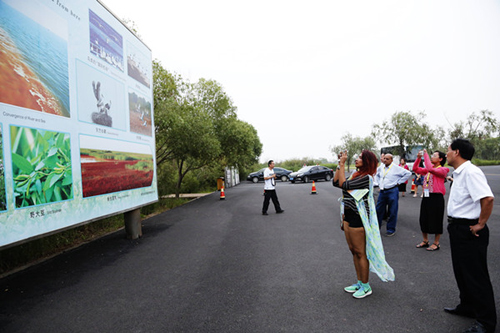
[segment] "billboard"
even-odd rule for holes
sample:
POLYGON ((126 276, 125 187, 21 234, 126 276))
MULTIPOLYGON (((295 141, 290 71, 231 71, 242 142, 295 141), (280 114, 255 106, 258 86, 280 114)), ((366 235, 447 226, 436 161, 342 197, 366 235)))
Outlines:
POLYGON ((15 243, 110 215, 128 211, 158 200, 152 96, 152 68, 151 51, 98 1, 64 0, 0 0, 0 40, 2 47, 0 54, 0 247, 15 243))

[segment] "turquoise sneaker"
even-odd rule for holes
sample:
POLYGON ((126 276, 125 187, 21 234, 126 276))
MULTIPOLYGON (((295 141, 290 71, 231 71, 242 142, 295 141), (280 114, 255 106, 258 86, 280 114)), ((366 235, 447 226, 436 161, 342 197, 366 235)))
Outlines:
POLYGON ((369 287, 366 289, 362 287, 360 287, 353 295, 353 297, 359 299, 363 298, 372 294, 372 290, 371 287, 369 287))
POLYGON ((350 286, 344 288, 344 291, 350 293, 354 293, 360 289, 361 287, 359 283, 355 283, 357 284, 354 284, 350 286))

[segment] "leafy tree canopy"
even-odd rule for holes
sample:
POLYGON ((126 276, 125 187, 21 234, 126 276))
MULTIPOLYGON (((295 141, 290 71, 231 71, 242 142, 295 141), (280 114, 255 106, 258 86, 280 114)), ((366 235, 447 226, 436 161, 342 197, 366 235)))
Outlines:
POLYGON ((372 137, 368 136, 364 138, 358 137, 353 137, 350 133, 346 133, 341 139, 343 144, 331 147, 332 155, 336 156, 342 151, 347 151, 347 162, 348 170, 349 172, 351 162, 354 162, 354 157, 358 155, 364 149, 369 150, 375 152, 376 148, 375 141, 372 137))
POLYGON ((394 113, 389 120, 386 120, 380 124, 375 124, 373 127, 372 135, 380 141, 390 144, 396 144, 400 146, 400 154, 403 154, 407 145, 423 145, 432 148, 439 146, 439 138, 443 130, 440 128, 433 130, 425 121, 426 114, 423 112, 412 113, 410 112, 400 111, 394 113))
POLYGON ((252 125, 237 119, 235 106, 220 84, 213 80, 200 79, 197 83, 193 84, 184 80, 179 76, 172 74, 165 70, 159 62, 154 61, 153 68, 157 165, 170 161, 177 165, 177 195, 179 194, 182 181, 186 174, 191 171, 207 167, 219 166, 221 170, 227 165, 236 166, 244 166, 253 164, 261 154, 262 146, 256 131, 252 125))

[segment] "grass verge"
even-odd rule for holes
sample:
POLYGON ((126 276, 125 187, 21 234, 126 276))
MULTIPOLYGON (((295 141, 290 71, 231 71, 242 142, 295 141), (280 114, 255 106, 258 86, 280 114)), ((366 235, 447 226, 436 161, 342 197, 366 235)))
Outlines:
MULTIPOLYGON (((48 258, 87 242, 94 240, 107 234, 118 230, 124 228, 124 216, 121 214, 100 220, 78 227, 45 237, 41 238, 0 251, 0 277, 11 272, 18 270, 25 266, 48 258)), ((191 200, 184 198, 177 199, 173 198, 162 198, 158 202, 145 206, 141 208, 141 216, 143 220, 184 204, 191 200)))

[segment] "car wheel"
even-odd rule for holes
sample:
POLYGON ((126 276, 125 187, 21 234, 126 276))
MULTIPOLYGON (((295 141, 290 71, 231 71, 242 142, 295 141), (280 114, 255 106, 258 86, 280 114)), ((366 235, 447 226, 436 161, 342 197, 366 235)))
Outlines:
POLYGON ((308 176, 304 176, 303 181, 305 182, 303 183, 308 183, 309 181, 309 177, 308 176))
POLYGON ((254 182, 252 183, 258 183, 259 180, 258 177, 253 177, 252 181, 254 182))
POLYGON ((331 179, 331 175, 329 174, 327 174, 325 178, 326 181, 330 181, 331 179))
POLYGON ((286 182, 287 180, 287 176, 283 175, 282 177, 281 175, 281 180, 282 182, 286 182))

